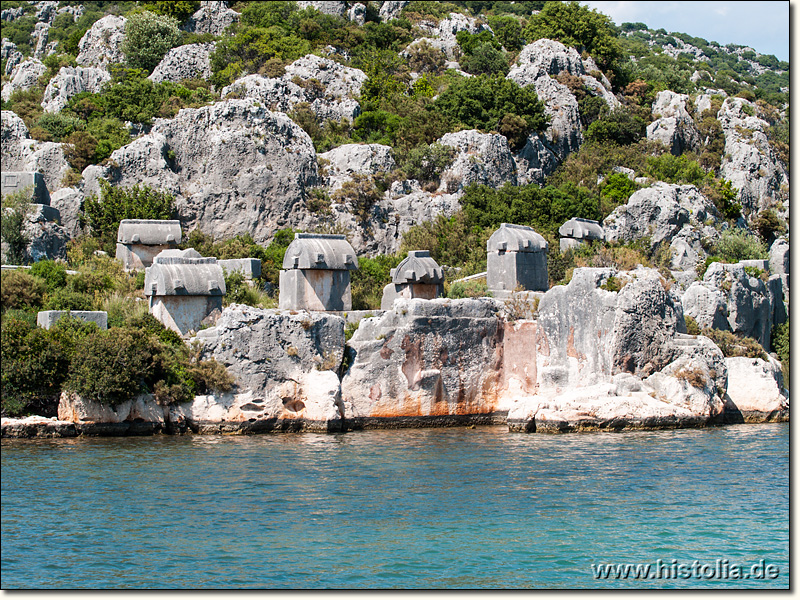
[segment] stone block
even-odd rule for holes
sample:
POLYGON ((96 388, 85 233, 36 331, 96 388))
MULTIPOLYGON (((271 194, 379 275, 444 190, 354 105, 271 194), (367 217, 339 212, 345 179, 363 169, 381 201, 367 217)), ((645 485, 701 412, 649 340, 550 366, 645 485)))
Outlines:
POLYGON ((2 197, 28 189, 30 189, 30 202, 40 204, 49 205, 50 201, 49 193, 45 183, 43 174, 38 172, 18 171, 8 171, 1 174, 0 181, 0 194, 2 197))
POLYGON ((37 317, 37 325, 45 329, 49 329, 54 324, 64 315, 69 314, 73 317, 88 322, 95 322, 102 329, 107 329, 107 312, 103 311, 64 311, 52 310, 50 311, 39 311, 37 317))
POLYGON ((217 262, 226 273, 240 272, 246 280, 258 279, 261 275, 261 263, 260 259, 254 258, 246 258, 244 259, 230 259, 218 260, 217 262))

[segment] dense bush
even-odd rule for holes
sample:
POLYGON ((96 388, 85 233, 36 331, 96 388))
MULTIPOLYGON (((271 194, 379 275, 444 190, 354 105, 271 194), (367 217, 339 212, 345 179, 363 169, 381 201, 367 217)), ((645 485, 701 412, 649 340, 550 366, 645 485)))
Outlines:
POLYGON ((404 256, 399 254, 395 256, 379 255, 373 258, 359 257, 359 269, 351 272, 351 284, 352 306, 353 310, 359 310, 380 309, 383 287, 391 281, 390 270, 398 265, 404 256))
POLYGON ((627 145, 632 144, 643 138, 646 130, 646 124, 643 119, 623 108, 619 108, 602 115, 588 126, 585 137, 587 142, 604 143, 612 143, 620 145, 627 145))
POLYGON ((100 180, 101 191, 100 198, 93 196, 87 197, 83 207, 83 218, 93 234, 99 241, 102 249, 111 255, 115 255, 116 237, 120 221, 124 219, 170 219, 175 217, 174 197, 170 194, 137 184, 129 188, 114 187, 106 181, 100 180))
POLYGON ((14 317, 5 316, 2 321, 2 410, 4 416, 21 416, 32 412, 45 416, 55 416, 62 384, 68 374, 70 362, 74 356, 78 340, 98 330, 96 324, 63 317, 48 331, 14 317))
POLYGON ((717 329, 706 328, 701 331, 703 335, 710 338, 720 349, 725 357, 737 357, 760 358, 766 360, 767 356, 763 348, 757 340, 730 332, 717 329))
POLYGON ((692 184, 700 187, 708 175, 700 164, 685 155, 677 156, 667 153, 660 156, 655 156, 647 157, 647 161, 646 174, 654 179, 670 183, 692 184))
POLYGON ((474 128, 486 131, 498 130, 503 118, 510 114, 524 119, 526 126, 525 133, 541 131, 546 128, 548 120, 544 112, 544 106, 539 100, 532 86, 522 87, 500 75, 481 75, 454 81, 435 101, 432 107, 444 115, 467 128, 474 128))
POLYGON ((524 33, 529 41, 544 38, 555 39, 568 46, 575 47, 580 52, 586 51, 597 60, 601 68, 608 68, 616 60, 622 56, 622 48, 618 40, 613 23, 609 17, 576 2, 547 2, 542 10, 530 19, 524 33))
POLYGON ((0 305, 3 311, 10 309, 20 309, 40 306, 47 289, 45 282, 22 269, 4 271, 0 277, 2 282, 0 286, 0 305))
POLYGON ((722 234, 713 247, 712 253, 715 258, 719 258, 721 262, 735 263, 742 260, 761 259, 765 259, 769 258, 767 246, 755 236, 741 229, 729 229, 722 233, 722 234))
POLYGON ((1 204, 2 218, 0 222, 0 238, 7 247, 5 254, 5 263, 10 264, 22 265, 26 263, 27 254, 27 247, 30 241, 25 231, 25 223, 30 206, 29 201, 31 190, 27 189, 4 197, 1 204))
POLYGON ((178 27, 178 20, 173 16, 166 14, 156 14, 146 10, 135 11, 127 15, 127 20, 125 26, 125 36, 120 48, 126 57, 126 61, 129 67, 143 69, 149 72, 154 69, 169 50, 179 44, 181 37, 181 33, 178 27))
POLYGON ((784 383, 787 389, 789 388, 790 362, 790 321, 788 318, 786 322, 773 328, 771 344, 773 350, 777 353, 778 357, 781 362, 784 379, 784 383))

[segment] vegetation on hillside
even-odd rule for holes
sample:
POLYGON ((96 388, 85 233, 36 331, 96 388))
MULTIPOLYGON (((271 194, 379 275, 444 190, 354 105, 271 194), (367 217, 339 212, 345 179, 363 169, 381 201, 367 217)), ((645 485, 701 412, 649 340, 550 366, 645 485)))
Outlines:
MULTIPOLYGON (((248 73, 281 78, 290 62, 312 52, 363 71, 367 77, 358 98, 362 113, 352 121, 320 120, 308 104, 296 104, 288 115, 309 134, 318 153, 349 142, 390 145, 398 170, 379 178, 356 176, 332 197, 318 188, 304 201, 311 212, 324 216, 334 201, 346 204, 363 224, 392 180, 417 179, 426 190, 438 190, 441 174, 452 162, 456 151, 435 142, 447 133, 473 128, 506 136, 513 151, 523 149, 530 135, 545 131, 551 120, 532 86, 521 87, 505 77, 524 46, 541 38, 556 39, 597 63, 596 79, 607 78, 621 105, 613 110, 578 78, 564 72, 555 76, 577 99, 584 143, 567 157, 543 185, 467 186, 455 215, 417 224, 404 234, 398 255, 361 257, 352 281, 353 309, 377 309, 391 269, 412 249, 427 249, 446 269, 451 297, 485 293, 485 283, 450 286, 449 281, 486 269, 485 240, 502 221, 533 226, 550 242, 548 262, 551 285, 568 282, 575 267, 616 265, 628 269, 640 264, 666 269, 670 256, 641 242, 627 245, 596 243, 561 254, 556 229, 572 216, 602 220, 643 186, 642 180, 694 185, 713 202, 727 222, 725 232, 707 248, 710 258, 697 268, 701 277, 710 262, 766 257, 766 247, 787 228, 774 209, 765 210, 742 231, 736 190, 721 175, 725 141, 717 115, 726 94, 751 101, 746 107, 769 124, 765 135, 779 159, 789 167, 789 65, 773 56, 636 23, 613 24, 606 15, 575 2, 519 2, 495 1, 409 2, 396 20, 381 22, 377 2, 367 2, 364 26, 286 1, 258 2, 241 0, 229 3, 242 17, 221 36, 189 33, 180 29, 200 2, 64 1, 58 5, 85 7, 77 21, 68 13, 57 14, 48 33, 57 51, 42 59, 47 70, 32 89, 14 92, 1 106, 21 116, 34 140, 60 142, 71 169, 63 183, 76 184, 87 165, 107 164, 113 151, 127 144, 157 118, 172 118, 181 108, 202 106, 219 100, 220 89, 248 73), (125 63, 108 67, 112 78, 99 93, 81 92, 60 113, 44 113, 41 103, 46 86, 62 67, 77 66, 78 42, 93 24, 107 14, 126 15, 125 63), (709 110, 693 116, 702 140, 699 149, 676 156, 645 136, 655 95, 666 89, 690 95, 690 107, 700 89, 712 90, 709 110), (210 78, 155 84, 147 78, 169 49, 187 43, 214 41, 210 78), (442 50, 420 39, 451 12, 462 13, 491 28, 477 33, 458 32, 455 70, 442 50)), ((3 414, 52 410, 53 399, 61 389, 74 390, 113 404, 140 390, 154 391, 163 402, 176 401, 196 390, 228 385, 215 365, 197 362, 191 351, 143 317, 142 276, 127 275, 107 254, 113 256, 117 225, 122 218, 175 218, 174 198, 165 191, 142 186, 123 188, 102 181, 99 194, 88 198, 82 208, 85 235, 70 243, 67 264, 41 260, 29 271, 2 274, 3 414), (109 310, 110 334, 67 320, 50 331, 35 329, 35 312, 42 309, 109 310), (112 341, 138 357, 128 371, 109 372, 112 341)), ((252 287, 238 274, 226 274, 227 301, 275 307, 280 266, 294 230, 273 231, 270 244, 257 244, 249 234, 218 240, 198 230, 187 232, 182 248, 195 247, 204 257, 261 259, 263 277, 252 287)), ((26 261, 25 203, 17 197, 3 200, 2 238, 12 262, 26 261)), ((22 8, 22 17, 3 23, 3 33, 26 58, 32 54, 36 6, 25 1, 2 1, 2 8, 22 8)), ((788 326, 776 329, 773 345, 788 369, 788 326)), ((324 93, 321 84, 312 80, 303 84, 324 93)), ((0 64, 3 86, 11 79, 0 64)))

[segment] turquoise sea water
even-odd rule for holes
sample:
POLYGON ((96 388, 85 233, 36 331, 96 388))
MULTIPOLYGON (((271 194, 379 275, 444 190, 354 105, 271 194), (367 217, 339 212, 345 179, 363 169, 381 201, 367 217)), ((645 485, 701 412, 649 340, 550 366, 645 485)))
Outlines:
POLYGON ((338 435, 280 434, 245 437, 208 436, 2 441, 2 588, 78 588, 528 588, 789 587, 789 424, 732 426, 699 430, 555 435, 511 434, 503 427, 351 432, 338 435), (670 565, 714 565, 717 560, 749 565, 773 565, 780 573, 776 579, 719 580, 691 579, 594 579, 592 563, 654 563, 660 558, 666 576, 670 565))

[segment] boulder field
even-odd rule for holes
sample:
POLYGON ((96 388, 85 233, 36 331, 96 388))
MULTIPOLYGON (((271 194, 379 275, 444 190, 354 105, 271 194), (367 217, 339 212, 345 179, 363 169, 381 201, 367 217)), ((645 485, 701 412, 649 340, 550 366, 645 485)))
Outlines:
POLYGON ((146 434, 160 431, 244 434, 277 430, 333 432, 360 429, 507 423, 510 431, 539 432, 695 427, 734 422, 788 421, 788 391, 784 389, 780 366, 774 359, 726 358, 708 337, 687 335, 680 295, 654 268, 622 272, 609 268, 577 268, 569 284, 541 293, 516 294, 503 301, 492 298, 419 300, 396 299, 392 308, 361 320, 351 340, 345 341, 345 318, 334 314, 259 309, 235 304, 225 308, 215 326, 199 332, 192 341, 201 347, 201 358, 215 358, 236 378, 236 386, 227 394, 198 396, 190 403, 160 407, 150 396, 142 396, 112 408, 64 393, 55 419, 3 419, 3 437, 146 434))

